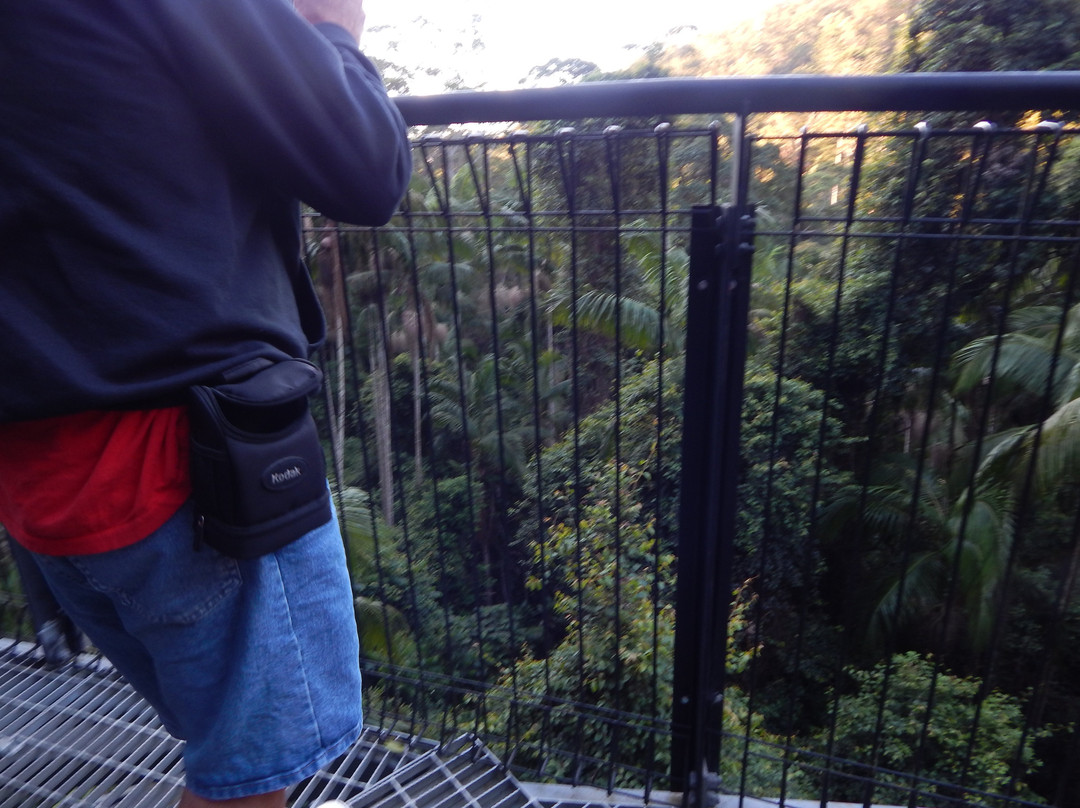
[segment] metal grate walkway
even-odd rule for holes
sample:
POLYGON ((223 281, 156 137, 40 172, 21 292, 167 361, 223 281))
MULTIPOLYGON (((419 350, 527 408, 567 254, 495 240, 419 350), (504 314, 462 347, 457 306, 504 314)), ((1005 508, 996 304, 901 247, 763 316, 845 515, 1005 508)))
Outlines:
MULTIPOLYGON (((147 808, 176 805, 183 780, 182 744, 167 734, 148 705, 107 666, 93 663, 48 671, 26 646, 0 651, 0 808, 22 808, 84 806, 92 808, 147 808)), ((441 748, 433 742, 370 728, 344 756, 293 789, 289 801, 294 808, 305 808, 338 798, 358 808, 541 808, 477 739, 463 738, 441 748)))

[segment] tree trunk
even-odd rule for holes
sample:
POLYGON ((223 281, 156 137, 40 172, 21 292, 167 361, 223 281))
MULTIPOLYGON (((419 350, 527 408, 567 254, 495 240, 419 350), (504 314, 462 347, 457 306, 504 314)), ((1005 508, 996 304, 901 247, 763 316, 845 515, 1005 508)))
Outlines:
MULTIPOLYGON (((345 452, 345 411, 345 315, 347 303, 344 269, 341 260, 340 244, 335 229, 334 233, 324 236, 321 242, 328 258, 328 277, 321 278, 322 299, 327 321, 327 340, 336 360, 336 374, 329 368, 323 368, 328 375, 327 386, 330 393, 327 397, 327 417, 334 475, 339 486, 345 486, 344 456, 345 452)), ((311 228, 310 218, 306 224, 311 228)))
POLYGON ((422 456, 423 445, 422 426, 422 402, 421 365, 421 349, 417 344, 412 352, 413 378, 413 409, 414 423, 413 427, 414 439, 415 481, 418 486, 423 483, 424 479, 422 456))
POLYGON ((394 526, 392 445, 391 436, 391 414, 390 405, 391 397, 389 373, 386 363, 386 353, 380 327, 377 323, 374 327, 371 361, 375 411, 374 415, 381 501, 383 516, 388 525, 394 526))

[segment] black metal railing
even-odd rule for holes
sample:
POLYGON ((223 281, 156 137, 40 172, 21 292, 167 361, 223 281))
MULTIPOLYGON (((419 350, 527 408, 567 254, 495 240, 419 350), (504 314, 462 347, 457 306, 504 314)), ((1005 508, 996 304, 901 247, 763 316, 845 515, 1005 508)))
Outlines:
POLYGON ((1074 408, 1080 408, 1076 292, 1080 224, 1075 117, 1026 110, 1080 109, 1080 75, 1061 73, 659 80, 399 100, 416 133, 414 181, 398 218, 374 232, 307 216, 308 256, 330 321, 326 394, 318 407, 348 543, 367 673, 369 722, 439 740, 474 731, 521 777, 635 792, 681 791, 691 805, 707 804, 710 790, 780 802, 793 799, 912 805, 1076 803, 1080 665, 1075 577, 1080 555, 1074 408))

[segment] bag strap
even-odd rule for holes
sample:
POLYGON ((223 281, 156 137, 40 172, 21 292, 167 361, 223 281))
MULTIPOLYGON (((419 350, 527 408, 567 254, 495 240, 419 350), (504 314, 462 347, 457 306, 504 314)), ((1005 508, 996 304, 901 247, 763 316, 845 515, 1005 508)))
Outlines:
POLYGON ((297 263, 292 279, 292 285, 300 320, 301 327, 309 344, 309 351, 313 352, 324 343, 327 333, 325 316, 311 277, 310 270, 305 261, 301 259, 297 263))
POLYGON ((275 364, 274 360, 264 357, 255 357, 221 373, 221 378, 224 383, 229 384, 242 381, 275 364))

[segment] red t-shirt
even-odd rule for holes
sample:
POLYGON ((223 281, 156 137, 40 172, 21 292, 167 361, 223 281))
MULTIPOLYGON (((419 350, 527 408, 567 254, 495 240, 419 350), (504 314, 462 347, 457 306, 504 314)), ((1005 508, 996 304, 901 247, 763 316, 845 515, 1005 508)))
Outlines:
POLYGON ((191 495, 188 459, 188 421, 185 407, 137 411, 92 411, 34 421, 0 424, 0 521, 18 542, 34 552, 49 555, 67 555, 97 553, 120 548, 139 541, 164 524, 191 495))

